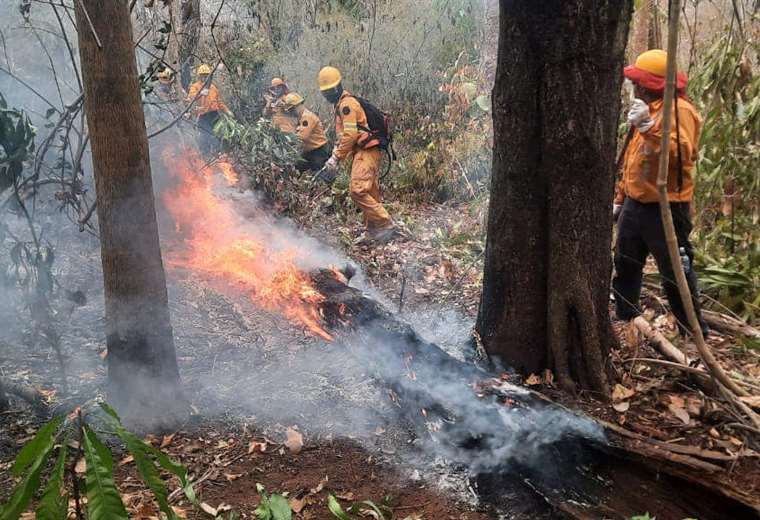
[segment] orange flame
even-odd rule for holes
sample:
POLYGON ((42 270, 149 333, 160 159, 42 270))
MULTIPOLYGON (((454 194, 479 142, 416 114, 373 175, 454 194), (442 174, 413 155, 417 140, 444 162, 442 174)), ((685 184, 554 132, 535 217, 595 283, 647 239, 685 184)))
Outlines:
MULTIPOLYGON (((281 312, 291 321, 305 325, 313 334, 330 341, 334 338, 322 328, 318 305, 325 299, 313 286, 310 278, 297 267, 294 261, 296 251, 272 251, 241 228, 240 220, 231 203, 217 196, 213 191, 214 175, 210 168, 204 168, 204 161, 192 150, 173 151, 167 149, 162 156, 165 168, 177 185, 163 193, 162 198, 175 222, 176 228, 183 240, 184 250, 169 259, 168 264, 208 274, 236 285, 249 295, 253 303, 266 310, 281 312)), ((229 186, 238 182, 239 176, 230 163, 224 160, 216 163, 229 186)))
POLYGON ((226 157, 222 157, 216 164, 226 181, 229 186, 233 186, 238 184, 240 180, 239 174, 229 162, 226 157))

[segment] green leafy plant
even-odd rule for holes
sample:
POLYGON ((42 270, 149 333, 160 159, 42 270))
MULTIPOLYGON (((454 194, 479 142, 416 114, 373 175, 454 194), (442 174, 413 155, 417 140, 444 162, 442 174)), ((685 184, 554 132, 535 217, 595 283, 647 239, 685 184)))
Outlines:
POLYGON ((393 517, 393 512, 390 506, 390 497, 386 497, 381 505, 377 505, 373 502, 369 500, 352 503, 345 512, 334 495, 328 495, 328 508, 332 515, 340 520, 356 520, 356 515, 360 515, 365 516, 365 512, 378 520, 388 520, 393 517))
POLYGON ((259 520, 291 520, 292 516, 292 511, 286 498, 280 494, 267 494, 264 487, 260 484, 256 484, 256 488, 260 498, 260 502, 254 513, 259 520))
POLYGON ((35 513, 38 520, 64 520, 68 517, 69 495, 74 499, 78 518, 82 518, 82 495, 87 497, 86 511, 88 520, 112 520, 129 519, 114 479, 114 462, 110 451, 102 439, 107 433, 97 429, 96 425, 108 428, 108 434, 118 439, 132 456, 142 479, 152 492, 160 510, 168 520, 178 520, 177 516, 169 504, 167 486, 160 472, 162 470, 177 477, 187 498, 193 503, 197 501, 185 467, 171 460, 163 453, 124 428, 116 412, 106 403, 89 403, 67 417, 56 417, 42 427, 18 454, 12 469, 14 475, 21 478, 8 501, 0 510, 0 520, 16 520, 26 511, 42 482, 42 475, 56 451, 55 460, 39 499, 35 513), (86 467, 84 480, 80 479, 74 470, 75 463, 83 457, 86 467), (67 487, 67 468, 71 489, 67 487), (73 462, 67 466, 69 458, 73 462))
POLYGON ((704 121, 700 143, 701 154, 696 174, 697 232, 698 259, 695 264, 706 293, 726 307, 748 320, 760 318, 760 192, 760 115, 760 76, 753 68, 751 56, 757 52, 757 45, 750 40, 744 40, 734 31, 726 31, 699 53, 689 87, 689 94, 696 103, 704 121))
POLYGON ((12 186, 22 171, 24 162, 35 150, 34 138, 36 131, 26 114, 22 111, 9 108, 5 99, 0 92, 0 192, 12 186))

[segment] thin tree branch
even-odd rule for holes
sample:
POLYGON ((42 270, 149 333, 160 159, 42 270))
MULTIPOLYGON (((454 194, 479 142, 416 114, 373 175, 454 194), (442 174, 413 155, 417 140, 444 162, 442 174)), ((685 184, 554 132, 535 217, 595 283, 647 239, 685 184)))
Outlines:
POLYGON ((0 72, 3 72, 10 77, 28 89, 58 113, 60 114, 62 112, 46 98, 27 82, 16 75, 9 70, 5 69, 4 67, 0 67, 0 72))
MULTIPOLYGON (((715 379, 726 388, 726 398, 731 398, 731 393, 746 397, 748 393, 729 378, 710 351, 705 342, 678 250, 678 244, 668 197, 668 173, 672 120, 672 113, 674 108, 679 17, 680 13, 680 0, 671 0, 669 14, 667 68, 663 107, 662 135, 659 159, 659 167, 657 185, 662 221, 672 268, 675 275, 681 301, 684 307, 695 342, 701 358, 715 379)), ((748 416, 756 427, 760 427, 760 417, 749 409, 748 416)), ((739 400, 733 395, 733 401, 738 407, 739 400)))
MULTIPOLYGON (((58 22, 64 41, 66 45, 77 82, 80 92, 83 90, 82 82, 72 46, 64 26, 63 21, 58 12, 56 5, 50 0, 50 4, 58 22)), ((63 0, 60 0, 60 4, 63 8, 63 0)))
POLYGON ((98 48, 102 49, 102 44, 100 39, 95 29, 90 17, 83 0, 78 0, 83 13, 88 23, 90 29, 96 42, 98 48))
POLYGON ((97 207, 97 197, 93 202, 91 206, 84 216, 78 221, 79 227, 79 231, 82 232, 85 230, 85 227, 88 223, 94 212, 97 207))

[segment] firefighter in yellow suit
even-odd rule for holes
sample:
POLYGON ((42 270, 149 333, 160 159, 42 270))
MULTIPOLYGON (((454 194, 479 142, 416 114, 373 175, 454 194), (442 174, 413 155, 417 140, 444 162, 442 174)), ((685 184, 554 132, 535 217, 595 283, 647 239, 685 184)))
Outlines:
POLYGON ((336 142, 332 155, 325 165, 326 169, 331 172, 337 172, 340 161, 353 157, 350 180, 350 196, 363 213, 366 230, 366 238, 367 242, 382 243, 390 241, 395 236, 396 230, 389 214, 383 205, 379 182, 379 172, 383 152, 379 147, 379 141, 373 140, 366 130, 368 128, 367 117, 358 100, 343 88, 341 74, 337 68, 328 66, 321 69, 318 76, 319 88, 323 95, 335 108, 336 142))
POLYGON ((301 156, 295 166, 300 171, 317 171, 321 169, 330 157, 332 152, 321 121, 318 115, 304 107, 304 99, 299 93, 291 92, 284 97, 285 111, 292 119, 296 127, 295 132, 301 144, 301 156))
POLYGON ((294 121, 286 113, 284 99, 286 95, 290 92, 288 85, 280 78, 272 78, 270 86, 264 96, 266 103, 264 110, 264 115, 270 117, 273 126, 281 131, 285 133, 295 133, 296 129, 294 121))

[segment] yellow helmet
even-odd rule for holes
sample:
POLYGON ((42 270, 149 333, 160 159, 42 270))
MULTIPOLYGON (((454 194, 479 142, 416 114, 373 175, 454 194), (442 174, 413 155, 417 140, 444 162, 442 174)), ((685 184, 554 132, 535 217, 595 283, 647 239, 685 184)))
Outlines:
POLYGON ((283 97, 283 102, 285 106, 285 110, 288 111, 303 103, 304 103, 304 99, 299 93, 292 92, 283 97))
POLYGON ((340 71, 336 68, 331 66, 326 66, 321 69, 318 75, 318 82, 320 90, 323 91, 331 89, 340 84, 342 79, 340 71))
POLYGON ((200 75, 207 75, 211 74, 212 70, 210 66, 207 64, 201 64, 197 69, 197 74, 200 75))
POLYGON ((640 54, 637 58, 634 65, 636 68, 662 77, 666 77, 667 61, 667 52, 660 49, 653 49, 640 54))
POLYGON ((285 83, 283 79, 279 78, 276 77, 271 80, 271 84, 270 87, 272 87, 272 88, 285 85, 285 83))
POLYGON ((173 75, 171 70, 167 68, 158 73, 158 78, 160 82, 165 83, 169 83, 172 81, 173 75))

